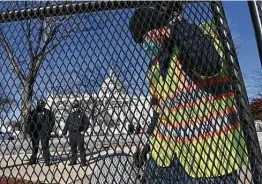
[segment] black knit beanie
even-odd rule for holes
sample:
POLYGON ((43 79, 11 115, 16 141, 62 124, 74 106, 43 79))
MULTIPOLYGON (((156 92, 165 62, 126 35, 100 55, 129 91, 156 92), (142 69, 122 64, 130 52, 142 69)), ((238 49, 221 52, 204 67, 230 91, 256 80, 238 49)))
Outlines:
POLYGON ((147 32, 154 29, 163 27, 164 26, 168 24, 169 20, 171 17, 172 11, 180 11, 182 8, 181 2, 162 2, 161 5, 154 7, 143 7, 135 10, 135 11, 130 21, 129 27, 132 37, 135 41, 135 42, 140 43, 143 41, 143 35, 147 32))

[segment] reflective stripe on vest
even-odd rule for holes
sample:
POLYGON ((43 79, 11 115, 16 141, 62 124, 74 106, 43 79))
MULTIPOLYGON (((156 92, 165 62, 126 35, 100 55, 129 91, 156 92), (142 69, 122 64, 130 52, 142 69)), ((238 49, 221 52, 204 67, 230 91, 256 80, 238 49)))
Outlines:
POLYGON ((212 136, 219 136, 220 134, 224 134, 236 128, 240 128, 240 123, 238 122, 233 123, 235 124, 228 124, 230 115, 232 115, 232 113, 236 113, 236 112, 235 108, 230 109, 228 108, 225 113, 222 111, 215 114, 210 115, 206 117, 196 119, 196 120, 186 123, 187 122, 179 123, 174 123, 176 124, 166 122, 164 121, 159 122, 158 126, 155 128, 154 132, 157 137, 161 139, 165 139, 168 141, 173 141, 179 143, 194 141, 200 139, 210 138, 212 136))
MULTIPOLYGON (((237 121, 232 124, 230 116, 237 113, 235 106, 235 101, 234 94, 229 90, 223 91, 214 96, 208 93, 206 89, 213 87, 217 89, 227 86, 230 90, 230 79, 226 73, 227 69, 221 48, 217 39, 216 41, 216 47, 221 57, 221 70, 215 77, 208 77, 202 76, 195 84, 183 73, 181 65, 174 52, 173 57, 168 70, 168 74, 164 82, 160 74, 158 59, 156 58, 152 64, 152 76, 150 76, 150 90, 151 94, 159 98, 160 104, 157 109, 160 114, 160 118, 157 126, 154 131, 155 136, 151 139, 152 145, 152 157, 159 166, 166 167, 170 166, 176 154, 184 169, 190 176, 195 178, 206 177, 215 177, 224 175, 232 172, 240 167, 244 163, 248 162, 244 140, 240 128, 240 123, 237 121)), ((206 34, 213 34, 207 31, 206 34)))

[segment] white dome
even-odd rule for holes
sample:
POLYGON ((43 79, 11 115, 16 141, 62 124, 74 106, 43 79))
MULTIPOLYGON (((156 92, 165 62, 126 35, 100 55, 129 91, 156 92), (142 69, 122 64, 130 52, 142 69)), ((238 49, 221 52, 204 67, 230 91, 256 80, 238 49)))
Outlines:
POLYGON ((109 76, 109 77, 104 80, 98 93, 98 97, 102 100, 106 100, 110 98, 117 99, 118 99, 118 101, 121 96, 125 96, 126 93, 121 82, 118 79, 113 71, 114 70, 111 70, 109 76))

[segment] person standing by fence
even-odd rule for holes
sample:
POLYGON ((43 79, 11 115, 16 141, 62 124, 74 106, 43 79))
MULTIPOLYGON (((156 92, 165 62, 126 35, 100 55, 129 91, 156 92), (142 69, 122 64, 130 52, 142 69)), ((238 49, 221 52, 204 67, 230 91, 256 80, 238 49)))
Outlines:
MULTIPOLYGON (((140 44, 153 59, 150 68, 150 90, 152 97, 152 105, 157 113, 158 119, 157 123, 153 126, 151 134, 150 147, 151 159, 145 162, 146 170, 145 181, 149 183, 213 183, 234 184, 238 183, 237 170, 244 164, 248 164, 248 159, 244 139, 240 129, 240 123, 238 119, 238 113, 235 106, 236 101, 231 86, 226 63, 221 45, 216 35, 215 26, 212 22, 207 22, 198 26, 194 24, 190 24, 182 17, 182 2, 176 3, 171 2, 176 6, 149 7, 136 9, 131 19, 129 27, 132 36, 135 41, 140 44)), ((140 159, 133 159, 137 162, 143 162, 144 155, 137 157, 140 159)))
POLYGON ((45 108, 46 102, 40 99, 37 103, 37 107, 33 111, 32 110, 28 116, 27 123, 27 132, 30 136, 32 145, 32 155, 30 159, 28 164, 36 164, 37 162, 37 156, 39 145, 40 139, 42 144, 43 154, 46 167, 47 166, 51 165, 50 159, 49 142, 51 137, 51 133, 55 124, 55 116, 53 112, 45 108))
POLYGON ((90 122, 84 111, 81 108, 79 102, 75 101, 72 106, 72 109, 66 121, 65 126, 62 133, 65 136, 69 130, 69 142, 71 149, 72 154, 70 162, 68 165, 72 166, 77 164, 77 147, 79 148, 80 152, 81 166, 87 166, 86 155, 86 151, 84 143, 84 134, 90 126, 90 122))

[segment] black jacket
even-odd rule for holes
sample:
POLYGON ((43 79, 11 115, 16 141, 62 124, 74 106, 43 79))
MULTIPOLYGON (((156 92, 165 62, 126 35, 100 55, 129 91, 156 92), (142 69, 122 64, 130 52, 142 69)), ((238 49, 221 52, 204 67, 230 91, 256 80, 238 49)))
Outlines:
POLYGON ((55 123, 55 116, 53 112, 47 109, 39 109, 37 108, 35 109, 29 113, 27 121, 27 131, 30 136, 36 135, 40 135, 39 134, 44 136, 49 135, 53 130, 55 123))
POLYGON ((191 24, 184 20, 178 21, 173 25, 171 38, 165 41, 164 48, 159 57, 160 61, 160 72, 165 79, 168 70, 170 61, 172 56, 172 51, 174 46, 178 47, 180 51, 178 55, 181 62, 183 71, 194 81, 195 79, 194 72, 204 76, 212 76, 218 73, 221 67, 219 66, 221 58, 214 45, 214 40, 208 35, 204 34, 200 28, 196 24, 191 24))
MULTIPOLYGON (((215 47, 213 38, 208 35, 204 34, 200 28, 196 24, 191 24, 184 20, 180 21, 177 21, 173 26, 171 38, 165 41, 163 49, 159 56, 160 64, 160 72, 163 78, 166 78, 168 70, 172 56, 172 50, 175 46, 179 48, 178 59, 179 57, 182 67, 182 69, 190 80, 194 82, 199 82, 199 75, 206 76, 213 76, 219 73, 221 69, 220 62, 222 58, 220 56, 218 52, 215 47)), ((231 90, 230 84, 218 83, 219 84, 203 87, 203 90, 210 94, 215 95, 227 92, 231 90)))
POLYGON ((78 132, 87 131, 90 125, 90 122, 84 111, 83 111, 79 109, 80 110, 78 110, 74 112, 69 113, 69 115, 66 121, 65 126, 63 130, 63 134, 66 134, 67 131, 76 131, 78 132))
POLYGON ((190 74, 192 70, 204 76, 212 76, 218 73, 220 68, 219 65, 221 58, 215 47, 213 39, 208 35, 203 33, 201 29, 197 25, 188 23, 185 19, 181 21, 177 21, 173 26, 172 38, 173 44, 179 47, 180 49, 179 57, 182 62, 183 69, 186 73, 190 74))

